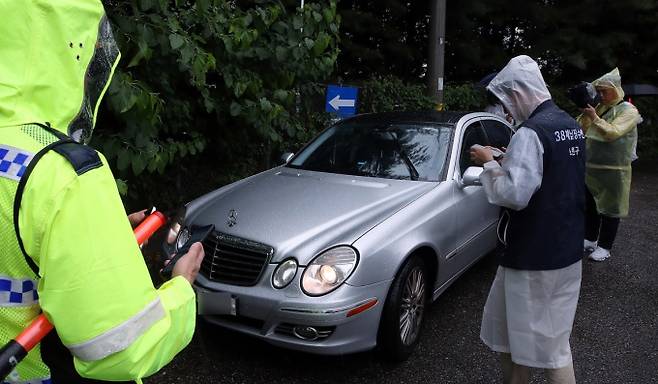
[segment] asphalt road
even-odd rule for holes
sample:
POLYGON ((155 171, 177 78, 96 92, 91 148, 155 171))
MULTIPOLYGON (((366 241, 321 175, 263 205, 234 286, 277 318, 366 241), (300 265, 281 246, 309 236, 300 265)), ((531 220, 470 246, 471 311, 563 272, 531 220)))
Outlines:
MULTIPOLYGON (((203 338, 199 331, 190 345, 174 361, 158 374, 146 380, 146 384, 167 383, 329 383, 502 383, 497 357, 479 341, 479 330, 483 306, 496 270, 495 258, 488 256, 477 264, 446 291, 429 309, 422 338, 414 355, 407 362, 397 365, 383 363, 374 352, 332 357, 304 354, 275 347, 259 340, 211 326, 204 326, 203 338)), ((635 168, 631 201, 631 216, 623 221, 610 259, 602 263, 584 261, 582 289, 571 340, 577 382, 597 384, 616 383, 658 383, 658 198, 658 173, 656 164, 646 164, 635 168)), ((543 373, 536 371, 532 383, 546 383, 543 373)))

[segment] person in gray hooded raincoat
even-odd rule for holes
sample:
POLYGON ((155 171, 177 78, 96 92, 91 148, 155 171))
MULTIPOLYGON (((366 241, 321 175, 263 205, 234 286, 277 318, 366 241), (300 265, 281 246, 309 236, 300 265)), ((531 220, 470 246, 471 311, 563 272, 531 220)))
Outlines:
POLYGON ((546 369, 550 383, 576 383, 569 341, 579 296, 581 281, 582 237, 584 233, 584 204, 585 145, 584 134, 576 121, 554 104, 536 62, 527 56, 519 56, 512 59, 486 87, 519 124, 501 163, 494 161, 490 149, 485 147, 471 150, 472 161, 485 165, 480 178, 490 203, 503 207, 506 219, 499 236, 506 245, 484 309, 481 330, 481 340, 492 350, 501 353, 504 383, 525 383, 529 381, 531 367, 546 369))

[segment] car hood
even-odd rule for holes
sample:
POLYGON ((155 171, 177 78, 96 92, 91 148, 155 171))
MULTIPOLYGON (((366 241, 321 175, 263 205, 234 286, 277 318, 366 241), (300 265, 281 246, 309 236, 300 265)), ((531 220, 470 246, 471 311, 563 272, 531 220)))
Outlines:
POLYGON ((373 178, 306 171, 283 167, 278 167, 227 186, 189 203, 186 223, 199 225, 214 224, 217 231, 268 245, 274 248, 275 252, 272 261, 278 261, 293 256, 304 266, 319 252, 336 244, 350 244, 376 225, 437 185, 437 183, 373 178), (234 211, 235 224, 229 227, 229 214, 234 211))

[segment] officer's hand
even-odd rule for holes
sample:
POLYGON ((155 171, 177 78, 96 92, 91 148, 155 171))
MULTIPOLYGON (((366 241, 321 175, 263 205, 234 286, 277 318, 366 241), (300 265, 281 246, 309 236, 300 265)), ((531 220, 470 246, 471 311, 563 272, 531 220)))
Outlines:
POLYGON ((192 245, 187 253, 178 260, 174 266, 172 273, 172 278, 178 276, 182 276, 188 280, 192 284, 196 278, 202 261, 205 255, 202 245, 198 241, 192 245))
POLYGON ((144 210, 132 213, 128 215, 128 219, 133 229, 135 228, 146 218, 147 214, 147 209, 144 210))

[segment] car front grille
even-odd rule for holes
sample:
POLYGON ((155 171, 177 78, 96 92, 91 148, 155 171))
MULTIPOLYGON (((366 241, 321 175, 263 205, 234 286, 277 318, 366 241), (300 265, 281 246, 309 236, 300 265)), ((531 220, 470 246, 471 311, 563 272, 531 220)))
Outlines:
POLYGON ((273 253, 273 248, 263 244, 214 231, 202 243, 206 254, 201 266, 200 272, 206 277, 212 281, 233 285, 246 286, 252 286, 257 283, 273 253))

